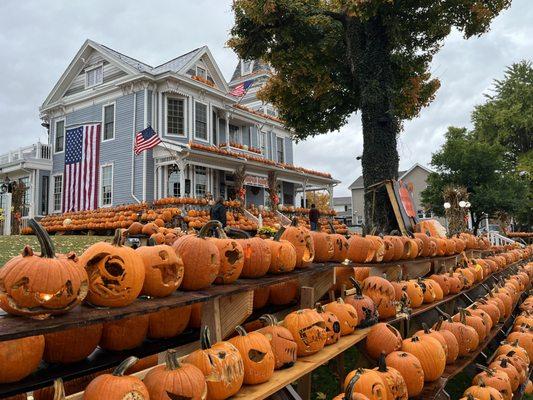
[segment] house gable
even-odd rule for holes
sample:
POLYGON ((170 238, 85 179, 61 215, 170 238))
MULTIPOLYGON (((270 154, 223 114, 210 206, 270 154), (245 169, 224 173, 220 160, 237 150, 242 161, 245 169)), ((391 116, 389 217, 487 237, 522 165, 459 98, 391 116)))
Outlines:
POLYGON ((177 72, 190 77, 197 75, 197 66, 207 71, 207 80, 212 82, 216 88, 226 93, 229 92, 229 87, 219 67, 207 46, 203 46, 187 63, 177 72))

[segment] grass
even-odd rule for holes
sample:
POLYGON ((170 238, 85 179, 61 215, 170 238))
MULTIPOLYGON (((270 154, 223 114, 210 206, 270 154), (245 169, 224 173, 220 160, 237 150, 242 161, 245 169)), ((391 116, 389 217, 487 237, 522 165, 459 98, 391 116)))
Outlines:
MULTIPOLYGON (((37 254, 40 250, 39 245, 36 237, 32 235, 25 235, 23 236, 0 236, 0 267, 4 265, 8 260, 20 254, 25 245, 30 245, 37 254)), ((51 238, 55 245, 56 252, 61 253, 66 253, 73 251, 79 255, 91 245, 96 242, 110 239, 109 237, 97 236, 79 236, 53 235, 51 238)))

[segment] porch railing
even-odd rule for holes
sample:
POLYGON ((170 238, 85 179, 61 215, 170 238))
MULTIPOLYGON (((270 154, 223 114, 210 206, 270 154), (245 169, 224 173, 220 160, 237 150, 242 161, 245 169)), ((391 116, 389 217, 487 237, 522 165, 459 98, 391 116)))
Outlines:
POLYGON ((488 233, 488 237, 491 244, 496 246, 513 245, 519 244, 519 245, 523 247, 523 244, 504 236, 498 233, 493 231, 489 231, 488 233))
POLYGON ((51 146, 47 144, 37 143, 32 145, 20 148, 0 155, 0 164, 6 164, 20 160, 26 160, 37 159, 50 160, 52 155, 51 146))

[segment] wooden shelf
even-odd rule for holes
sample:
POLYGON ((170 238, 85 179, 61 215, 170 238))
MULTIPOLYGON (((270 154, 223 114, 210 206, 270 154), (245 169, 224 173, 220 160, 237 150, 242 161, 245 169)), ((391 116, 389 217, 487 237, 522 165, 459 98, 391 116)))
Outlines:
POLYGON ((199 302, 206 302, 215 298, 225 297, 251 291, 255 289, 297 279, 303 279, 312 280, 315 276, 333 268, 331 264, 315 264, 308 268, 297 270, 290 273, 277 275, 270 275, 257 279, 239 279, 235 283, 227 285, 214 285, 207 289, 200 291, 193 291, 189 292, 177 291, 168 297, 156 299, 138 299, 128 307, 100 309, 85 305, 80 306, 63 315, 50 317, 44 320, 38 320, 8 315, 4 312, 0 312, 0 341, 8 340, 53 332, 136 316, 168 309, 175 308, 199 302))

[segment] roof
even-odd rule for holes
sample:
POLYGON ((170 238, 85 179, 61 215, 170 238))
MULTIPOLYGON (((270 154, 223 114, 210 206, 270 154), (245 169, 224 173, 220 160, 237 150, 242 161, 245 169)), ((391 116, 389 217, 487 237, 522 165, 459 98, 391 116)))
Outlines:
POLYGON ((352 198, 350 196, 347 196, 343 197, 333 197, 333 205, 340 205, 351 204, 351 202, 352 198))
POLYGON ((142 72, 149 72, 154 68, 149 65, 145 63, 131 57, 125 55, 117 51, 99 43, 93 42, 102 48, 101 49, 102 51, 110 53, 114 56, 118 58, 132 67, 142 72))
MULTIPOLYGON (((399 179, 403 179, 404 178, 408 175, 417 167, 418 167, 429 173, 433 172, 433 171, 426 167, 418 163, 416 163, 407 170, 399 170, 398 173, 399 179)), ((360 189, 364 188, 364 185, 363 176, 361 174, 354 182, 353 180, 352 184, 347 188, 351 190, 354 189, 360 189)))
POLYGON ((267 73, 271 73, 272 69, 270 65, 260 60, 253 60, 254 64, 251 73, 246 75, 242 75, 241 65, 242 61, 240 59, 235 69, 230 82, 229 85, 232 86, 244 77, 254 75, 260 75, 262 72, 267 73))
POLYGON ((179 71, 186 65, 194 58, 198 55, 199 52, 205 48, 205 46, 193 50, 189 52, 175 58, 152 69, 150 73, 157 74, 167 72, 175 72, 179 71))

